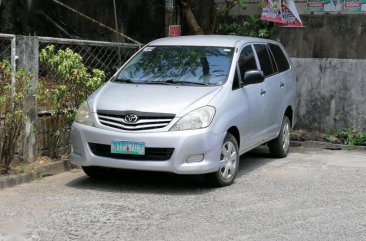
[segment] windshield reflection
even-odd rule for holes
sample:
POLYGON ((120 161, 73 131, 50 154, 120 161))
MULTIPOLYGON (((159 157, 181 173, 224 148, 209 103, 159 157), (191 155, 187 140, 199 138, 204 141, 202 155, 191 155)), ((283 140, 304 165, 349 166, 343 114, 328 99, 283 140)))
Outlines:
POLYGON ((230 68, 234 50, 226 47, 208 47, 186 46, 148 46, 132 59, 120 72, 114 81, 118 81, 127 83, 160 84, 178 84, 202 86, 215 85, 221 85, 226 82, 230 68))

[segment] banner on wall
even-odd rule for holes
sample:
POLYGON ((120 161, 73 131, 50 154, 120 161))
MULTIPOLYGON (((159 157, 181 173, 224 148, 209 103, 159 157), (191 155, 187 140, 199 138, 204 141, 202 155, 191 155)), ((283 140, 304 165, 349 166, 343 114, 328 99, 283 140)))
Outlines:
POLYGON ((307 0, 306 3, 306 12, 322 12, 324 11, 324 7, 326 0, 307 0))
POLYGON ((366 10, 366 0, 345 0, 344 3, 344 10, 350 12, 365 12, 366 10))
POLYGON ((343 0, 325 0, 324 11, 325 12, 338 12, 342 10, 343 2, 343 0))
POLYGON ((264 6, 262 11, 261 20, 273 22, 282 27, 302 27, 302 23, 294 2, 294 0, 265 0, 264 2, 264 6))

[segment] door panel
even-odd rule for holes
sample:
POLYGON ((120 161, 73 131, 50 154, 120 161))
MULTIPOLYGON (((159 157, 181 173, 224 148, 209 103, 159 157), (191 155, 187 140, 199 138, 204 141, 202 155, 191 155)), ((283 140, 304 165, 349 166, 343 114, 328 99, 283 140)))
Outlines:
MULTIPOLYGON (((243 119, 241 131, 241 140, 243 140, 242 148, 245 150, 261 142, 262 140, 263 133, 266 128, 266 106, 267 104, 266 87, 264 83, 254 84, 250 85, 246 85, 243 82, 244 86, 240 89, 243 103, 241 103, 245 108, 243 106, 244 115, 248 118, 243 119)), ((248 70, 258 69, 257 60, 255 55, 254 50, 252 45, 247 45, 241 50, 238 62, 240 78, 238 79, 242 80, 241 76, 248 70)))
POLYGON ((278 81, 277 77, 278 71, 277 66, 273 59, 273 57, 266 44, 255 44, 254 47, 257 55, 261 70, 263 71, 265 78, 264 84, 266 89, 266 101, 264 117, 264 121, 263 126, 264 125, 261 135, 262 141, 267 140, 273 136, 274 127, 273 126, 275 122, 277 114, 279 111, 279 89, 272 86, 278 81))
POLYGON ((272 76, 265 79, 265 84, 267 89, 268 107, 268 111, 267 115, 268 115, 267 121, 268 131, 268 138, 275 136, 281 125, 282 121, 282 101, 285 97, 285 85, 283 87, 281 83, 285 84, 283 79, 282 81, 283 74, 277 74, 272 76), (280 116, 280 121, 279 119, 280 116))
POLYGON ((262 137, 266 130, 265 126, 267 121, 266 120, 266 113, 267 97, 266 93, 266 87, 264 83, 249 85, 242 88, 242 92, 243 98, 244 103, 243 104, 247 106, 248 113, 244 113, 249 116, 249 123, 243 123, 244 127, 246 127, 246 136, 241 137, 248 143, 247 148, 254 146, 262 141, 262 137))

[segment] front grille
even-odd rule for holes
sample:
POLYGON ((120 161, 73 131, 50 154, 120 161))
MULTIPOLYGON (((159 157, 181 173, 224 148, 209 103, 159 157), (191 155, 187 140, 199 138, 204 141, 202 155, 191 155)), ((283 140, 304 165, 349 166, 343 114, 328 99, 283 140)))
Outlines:
POLYGON ((111 153, 111 146, 109 145, 99 144, 93 143, 89 143, 89 146, 93 154, 97 156, 112 158, 128 160, 142 161, 146 160, 147 161, 165 161, 170 159, 174 151, 174 148, 150 148, 146 147, 145 150, 145 155, 135 155, 121 154, 117 154, 111 153))
POLYGON ((162 128, 168 125, 172 121, 175 116, 174 114, 158 113, 151 113, 132 111, 117 111, 97 110, 97 114, 99 121, 102 125, 118 129, 130 131, 146 130, 153 129, 162 128), (127 122, 125 119, 126 115, 133 114, 139 118, 136 122, 127 122))

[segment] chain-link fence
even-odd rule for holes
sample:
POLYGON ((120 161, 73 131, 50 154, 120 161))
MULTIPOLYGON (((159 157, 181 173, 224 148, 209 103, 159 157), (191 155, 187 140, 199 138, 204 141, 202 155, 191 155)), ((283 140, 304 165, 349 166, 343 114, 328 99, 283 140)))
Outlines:
MULTIPOLYGON (((40 37, 17 37, 14 35, 4 34, 0 34, 0 61, 7 60, 12 65, 12 84, 17 82, 15 72, 17 67, 24 68, 34 74, 38 71, 38 78, 32 79, 32 83, 39 86, 42 83, 52 84, 48 87, 52 89, 52 85, 60 84, 53 72, 40 62, 38 66, 36 61, 33 62, 34 57, 38 57, 40 52, 49 45, 53 45, 55 51, 69 49, 78 54, 82 57, 82 62, 90 74, 93 69, 98 69, 103 71, 107 80, 113 75, 115 71, 129 59, 141 46, 134 43, 122 43, 67 39, 40 37), (38 45, 38 49, 33 48, 38 45)), ((36 116, 38 112, 38 118, 30 124, 34 127, 37 143, 33 148, 38 150, 39 154, 49 155, 51 147, 55 147, 54 139, 55 131, 55 121, 52 114, 54 111, 52 105, 43 104, 38 101, 36 105, 26 107, 33 111, 36 116)), ((68 131, 61 134, 58 146, 60 154, 68 153, 69 149, 68 136, 68 131)), ((24 149, 17 152, 22 153, 24 149)))
MULTIPOLYGON (((111 42, 92 41, 69 39, 39 37, 39 51, 45 48, 49 45, 53 45, 55 48, 55 50, 64 50, 68 48, 72 50, 74 53, 78 53, 83 59, 83 63, 89 69, 87 70, 98 69, 103 70, 105 73, 107 78, 111 77, 118 67, 119 67, 138 50, 140 46, 136 44, 111 42)), ((39 72, 39 76, 45 77, 48 74, 44 67, 45 66, 40 65, 39 72)))
POLYGON ((12 52, 12 42, 13 42, 15 37, 13 35, 1 34, 0 35, 0 61, 3 60, 11 60, 12 52))
MULTIPOLYGON (((98 69, 104 72, 107 80, 113 75, 115 71, 129 59, 140 47, 138 44, 124 43, 108 42, 66 39, 55 38, 39 37, 39 53, 49 45, 54 45, 54 51, 56 51, 69 49, 81 56, 83 64, 87 68, 89 73, 91 73, 93 69, 98 69)), ((49 154, 52 148, 55 130, 55 121, 53 117, 50 113, 53 107, 47 106, 47 103, 38 103, 38 119, 36 124, 37 134, 37 148, 39 153, 45 154, 49 154)), ((60 84, 58 81, 57 76, 54 76, 55 72, 51 71, 45 64, 40 62, 38 76, 40 82, 55 85, 60 84)), ((64 129, 60 142, 58 145, 58 152, 61 154, 69 152, 68 129, 64 129)))

